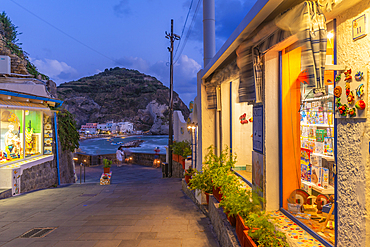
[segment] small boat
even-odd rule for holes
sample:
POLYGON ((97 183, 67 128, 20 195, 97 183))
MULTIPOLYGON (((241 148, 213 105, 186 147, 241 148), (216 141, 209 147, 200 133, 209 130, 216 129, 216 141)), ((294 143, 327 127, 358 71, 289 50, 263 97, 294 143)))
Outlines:
POLYGON ((118 145, 118 143, 116 143, 112 142, 111 145, 118 145))

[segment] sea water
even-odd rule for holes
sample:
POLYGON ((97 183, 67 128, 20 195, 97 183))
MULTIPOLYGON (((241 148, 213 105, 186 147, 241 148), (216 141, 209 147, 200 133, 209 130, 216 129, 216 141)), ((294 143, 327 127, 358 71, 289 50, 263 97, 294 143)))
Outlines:
POLYGON ((130 141, 137 140, 143 140, 139 147, 131 148, 127 148, 131 151, 135 153, 154 153, 154 149, 158 146, 160 150, 159 154, 166 154, 166 148, 165 148, 168 144, 168 136, 164 135, 141 135, 137 136, 117 137, 102 138, 88 139, 80 141, 80 148, 82 152, 90 155, 109 154, 115 153, 119 146, 130 141), (118 142, 122 142, 122 144, 117 144, 118 142))

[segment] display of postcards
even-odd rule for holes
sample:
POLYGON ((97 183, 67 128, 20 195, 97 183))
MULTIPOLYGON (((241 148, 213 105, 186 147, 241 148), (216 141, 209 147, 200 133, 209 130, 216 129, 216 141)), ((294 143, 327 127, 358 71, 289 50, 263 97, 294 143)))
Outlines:
POLYGON ((324 124, 324 113, 323 112, 319 112, 317 113, 318 119, 317 124, 324 124))
POLYGON ((301 148, 308 148, 307 139, 308 138, 301 138, 301 148))
POLYGON ((314 153, 320 154, 324 154, 324 144, 321 142, 316 142, 315 144, 314 153))
POLYGON ((301 167, 301 178, 302 180, 310 182, 311 176, 311 169, 310 162, 311 150, 307 149, 301 148, 301 155, 300 159, 301 167))
POLYGON ((311 176, 310 165, 305 165, 301 164, 301 180, 309 182, 311 182, 311 176))
POLYGON ((312 103, 308 102, 306 104, 306 109, 311 109, 311 104, 312 103))
POLYGON ((45 130, 44 133, 44 137, 53 137, 53 131, 51 130, 45 130))
POLYGON ((321 167, 322 165, 322 156, 320 156, 312 154, 311 157, 311 165, 314 166, 321 167))
POLYGON ((44 155, 48 155, 52 154, 52 147, 44 147, 44 155))
POLYGON ((52 146, 53 138, 44 138, 44 146, 52 146))
POLYGON ((323 124, 328 124, 328 117, 327 112, 324 112, 323 115, 323 124))
POLYGON ((305 111, 301 111, 300 113, 301 119, 300 120, 301 124, 307 124, 307 113, 305 111))
POLYGON ((324 154, 329 155, 333 155, 333 138, 331 137, 325 137, 324 140, 324 154))
POLYGON ((312 139, 316 139, 316 126, 309 126, 309 129, 308 138, 312 139))
POLYGON ((309 126, 303 125, 301 127, 301 136, 304 137, 308 137, 309 133, 309 126))
POLYGON ((312 152, 315 148, 315 144, 316 142, 312 140, 308 140, 307 143, 307 149, 311 150, 312 152))
POLYGON ((328 188, 329 180, 329 169, 325 168, 323 168, 321 169, 322 175, 322 187, 326 188, 324 189, 328 188))
POLYGON ((333 131, 332 133, 332 128, 326 128, 326 136, 329 137, 333 137, 332 135, 333 131))
POLYGON ((320 167, 314 166, 312 166, 311 177, 311 183, 312 183, 318 186, 321 186, 321 174, 320 167))
POLYGON ((319 142, 324 142, 324 138, 326 137, 326 129, 317 129, 316 132, 316 141, 319 142))
POLYGON ((333 173, 334 165, 334 158, 329 159, 325 157, 323 157, 322 160, 322 164, 323 168, 326 168, 329 172, 329 177, 328 182, 330 186, 334 186, 334 171, 333 173))

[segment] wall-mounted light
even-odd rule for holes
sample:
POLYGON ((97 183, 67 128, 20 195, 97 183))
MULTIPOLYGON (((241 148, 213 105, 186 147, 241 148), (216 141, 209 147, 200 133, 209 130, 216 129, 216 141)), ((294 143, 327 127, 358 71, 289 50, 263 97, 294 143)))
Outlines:
POLYGON ((334 38, 334 34, 333 31, 331 31, 327 33, 327 38, 329 39, 333 39, 334 38))

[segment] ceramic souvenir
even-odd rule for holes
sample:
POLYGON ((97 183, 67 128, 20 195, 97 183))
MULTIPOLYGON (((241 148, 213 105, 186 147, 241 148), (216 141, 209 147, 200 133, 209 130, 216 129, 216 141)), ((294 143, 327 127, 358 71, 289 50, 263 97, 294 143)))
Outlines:
POLYGON ((348 97, 350 93, 350 83, 346 83, 346 96, 348 97))
POLYGON ((357 82, 358 81, 362 80, 363 76, 363 72, 359 71, 355 74, 355 78, 357 82))
POLYGON ((341 74, 338 74, 335 79, 335 81, 336 83, 340 81, 341 77, 341 74))
POLYGON ((350 108, 348 111, 348 115, 351 117, 355 117, 356 116, 356 112, 355 108, 350 108))
POLYGON ((345 77, 345 79, 343 80, 348 81, 352 79, 351 73, 351 69, 347 70, 345 73, 344 71, 345 77))
POLYGON ((352 105, 354 102, 354 95, 352 91, 351 90, 347 98, 348 104, 352 105))
POLYGON ((348 110, 348 106, 345 104, 342 105, 338 107, 338 112, 339 110, 340 115, 345 116, 347 115, 348 110))
POLYGON ((336 86, 334 89, 334 96, 338 98, 341 96, 342 92, 342 88, 340 86, 336 86))
POLYGON ((362 84, 358 86, 356 90, 357 97, 359 97, 359 98, 363 96, 364 92, 364 84, 362 84))
POLYGON ((360 100, 356 102, 355 107, 360 110, 364 110, 366 106, 365 102, 362 100, 360 100))

